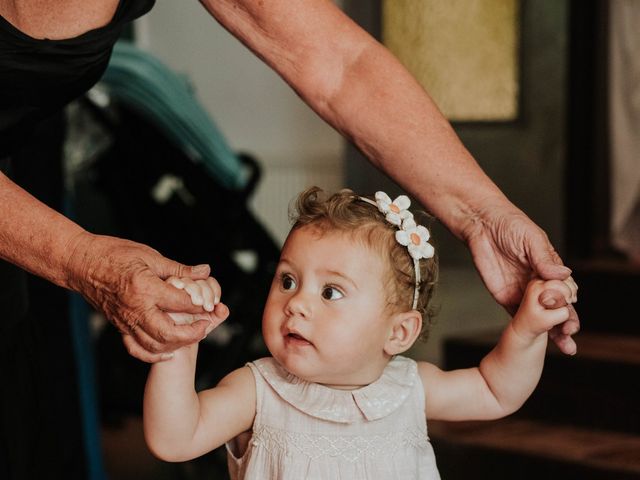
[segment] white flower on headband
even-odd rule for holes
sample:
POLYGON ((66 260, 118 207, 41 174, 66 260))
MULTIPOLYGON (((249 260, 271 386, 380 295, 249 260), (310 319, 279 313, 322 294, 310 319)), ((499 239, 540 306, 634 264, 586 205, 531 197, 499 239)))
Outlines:
POLYGON ((434 249, 432 245, 428 243, 430 236, 430 234, 427 228, 421 225, 417 225, 413 218, 407 218, 402 223, 401 229, 396 232, 395 235, 396 240, 403 246, 407 246, 409 253, 414 260, 419 260, 423 258, 430 258, 434 256, 434 249))
POLYGON ((386 193, 379 191, 375 195, 375 201, 365 197, 357 197, 361 200, 377 207, 380 212, 384 214, 387 221, 399 228, 395 235, 396 241, 400 244, 407 247, 409 253, 413 260, 414 268, 414 292, 412 305, 412 309, 417 308, 421 278, 419 261, 423 258, 430 258, 434 256, 434 249, 432 245, 428 243, 430 237, 430 233, 426 227, 416 224, 412 214, 408 209, 411 203, 408 197, 404 195, 399 196, 393 202, 386 193))
POLYGON ((379 209, 385 216, 387 221, 400 227, 403 221, 413 217, 412 213, 408 211, 411 202, 407 196, 403 195, 399 196, 393 201, 391 199, 385 192, 378 191, 375 195, 376 203, 379 209))

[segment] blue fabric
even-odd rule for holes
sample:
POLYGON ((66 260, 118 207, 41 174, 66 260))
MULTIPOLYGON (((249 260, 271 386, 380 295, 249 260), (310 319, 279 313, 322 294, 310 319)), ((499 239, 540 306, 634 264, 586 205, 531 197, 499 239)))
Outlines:
MULTIPOLYGON (((74 354, 76 361, 76 372, 81 412, 88 480, 107 480, 103 459, 100 425, 98 409, 96 372, 94 345, 90 330, 90 307, 81 295, 75 292, 69 292, 69 308, 74 354)), ((65 201, 65 215, 71 219, 75 219, 75 211, 72 197, 66 196, 65 201)))
POLYGON ((202 162, 213 178, 229 189, 242 189, 247 182, 247 176, 241 162, 232 150, 211 118, 197 100, 185 79, 172 71, 155 57, 127 42, 116 43, 111 60, 102 81, 107 88, 110 96, 122 102, 150 120, 176 145, 180 148, 194 161, 202 162))

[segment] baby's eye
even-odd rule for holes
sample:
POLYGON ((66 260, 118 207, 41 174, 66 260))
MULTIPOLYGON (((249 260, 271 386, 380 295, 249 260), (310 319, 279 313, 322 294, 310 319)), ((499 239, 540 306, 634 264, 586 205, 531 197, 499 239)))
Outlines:
POLYGON ((343 293, 335 287, 331 286, 325 286, 322 292, 322 297, 327 300, 336 300, 340 299, 344 297, 343 293))
POLYGON ((281 277, 281 285, 284 290, 292 290, 296 288, 296 283, 294 279, 289 275, 284 273, 281 277))

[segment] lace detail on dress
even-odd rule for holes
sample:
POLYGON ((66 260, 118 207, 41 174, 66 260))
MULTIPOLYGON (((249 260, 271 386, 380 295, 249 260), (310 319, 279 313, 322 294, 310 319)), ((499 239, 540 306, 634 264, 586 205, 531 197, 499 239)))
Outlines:
POLYGON ((310 459, 317 460, 323 457, 341 458, 351 462, 357 461, 367 457, 376 457, 380 455, 387 457, 400 450, 413 449, 418 450, 431 447, 424 431, 417 428, 409 429, 382 435, 374 435, 338 436, 291 432, 280 430, 265 425, 261 425, 255 429, 251 442, 254 449, 263 448, 271 454, 290 456, 295 455, 302 455, 310 459))

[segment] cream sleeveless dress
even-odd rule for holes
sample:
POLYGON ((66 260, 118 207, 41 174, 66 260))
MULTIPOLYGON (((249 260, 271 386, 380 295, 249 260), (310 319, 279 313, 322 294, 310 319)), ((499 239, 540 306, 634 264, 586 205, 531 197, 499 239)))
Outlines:
POLYGON ((396 480, 413 479, 428 480, 439 479, 433 450, 428 438, 424 410, 424 391, 414 360, 399 356, 393 358, 377 381, 365 387, 352 391, 338 390, 305 381, 287 372, 272 358, 264 358, 248 364, 256 378, 257 408, 252 435, 244 455, 239 459, 232 454, 231 442, 227 445, 230 474, 232 479, 271 480, 328 480, 391 479, 396 480))

